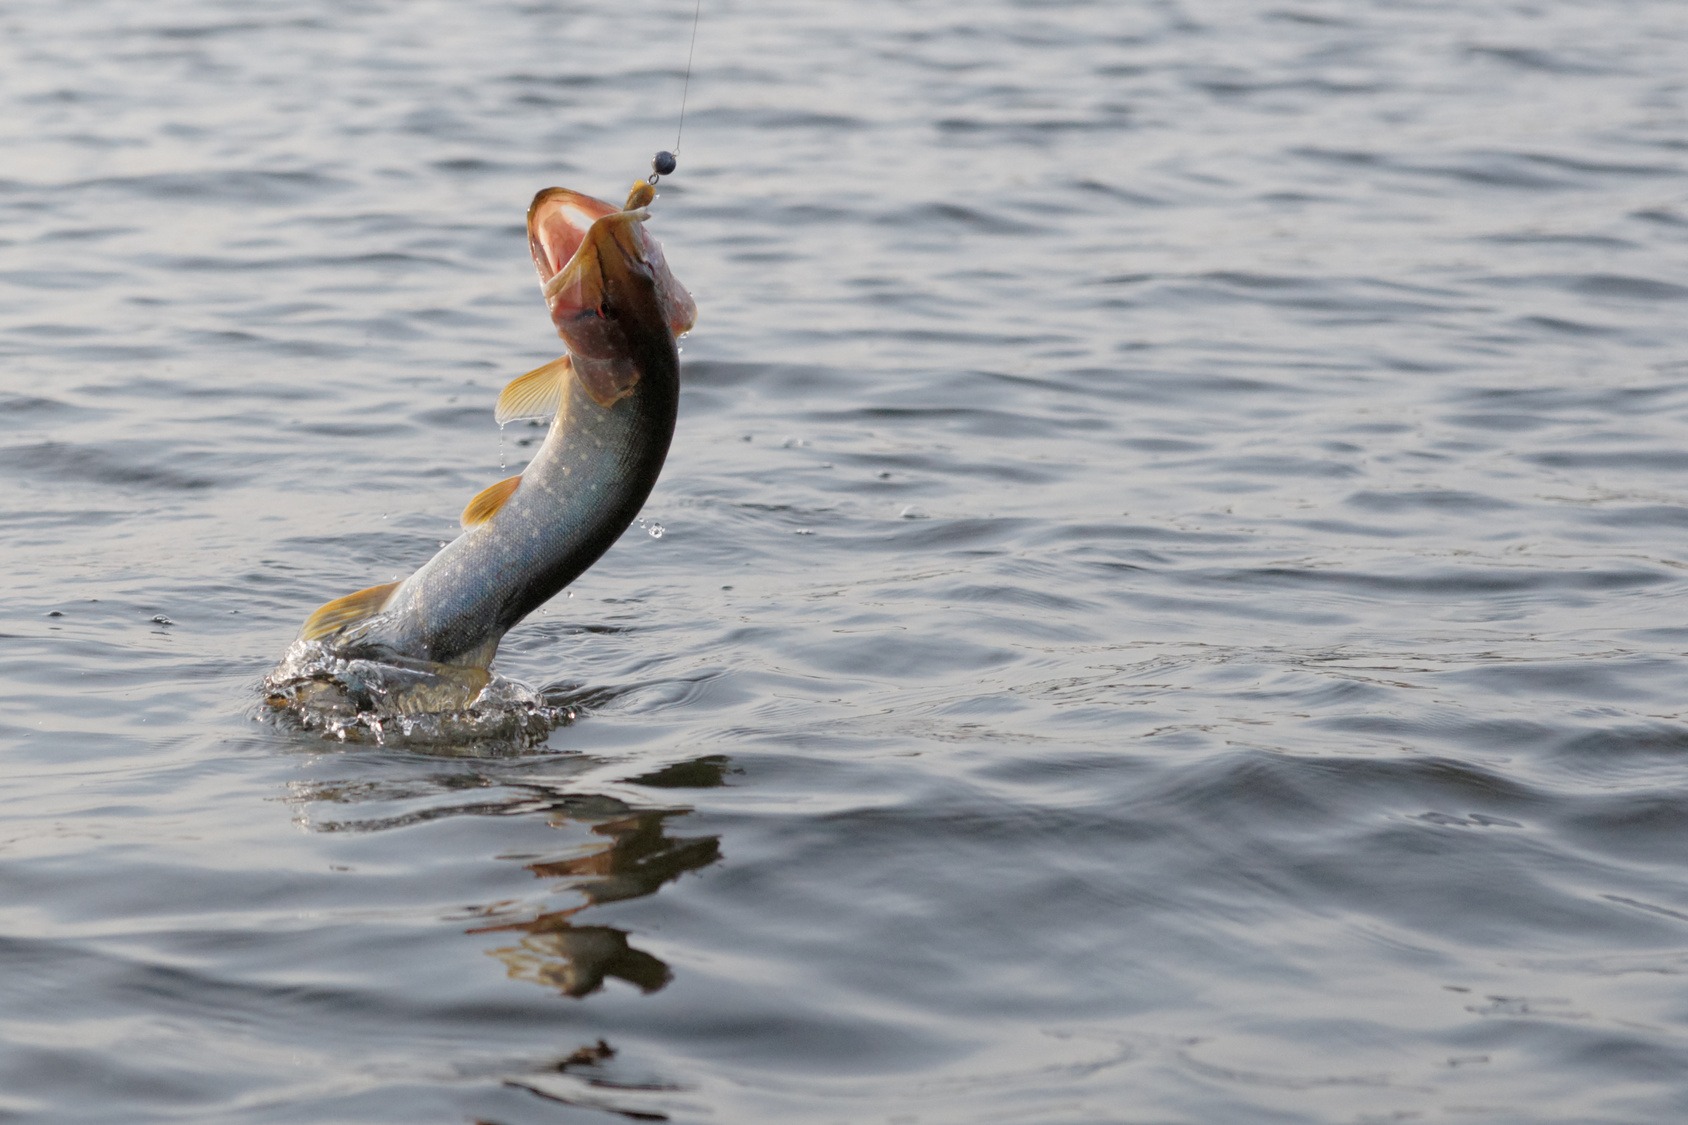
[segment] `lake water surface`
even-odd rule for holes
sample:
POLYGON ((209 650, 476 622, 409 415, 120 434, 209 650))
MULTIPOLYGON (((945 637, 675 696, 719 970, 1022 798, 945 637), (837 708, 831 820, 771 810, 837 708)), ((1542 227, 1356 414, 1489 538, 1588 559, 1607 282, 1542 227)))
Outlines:
POLYGON ((650 227, 699 304, 675 446, 640 526, 502 648, 498 669, 578 714, 538 747, 344 745, 257 721, 259 680, 320 602, 409 572, 454 534, 462 503, 524 460, 543 431, 491 421, 498 388, 558 352, 524 243, 525 204, 550 183, 616 199, 674 137, 692 4, 21 1, 0 16, 0 1120, 50 1123, 793 1123, 1666 1122, 1688 1115, 1688 17, 1679 0, 1202 0, 897 4, 704 1, 678 173, 665 183, 650 227))

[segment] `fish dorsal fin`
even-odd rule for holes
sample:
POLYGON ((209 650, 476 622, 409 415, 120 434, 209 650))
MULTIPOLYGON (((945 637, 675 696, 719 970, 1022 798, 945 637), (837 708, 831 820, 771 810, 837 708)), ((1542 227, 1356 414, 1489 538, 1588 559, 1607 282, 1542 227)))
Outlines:
POLYGON ((512 421, 532 419, 549 419, 558 411, 565 382, 570 373, 572 365, 570 357, 566 355, 523 374, 509 383, 500 395, 495 410, 495 419, 500 426, 512 421))
POLYGON ((302 627, 301 634, 307 640, 320 640, 349 626, 373 617, 383 609, 400 583, 395 581, 365 589, 330 601, 311 614, 302 627))
POLYGON ((490 520, 516 490, 522 479, 519 474, 493 484, 482 491, 471 500, 462 513, 461 522, 464 527, 472 527, 490 520))

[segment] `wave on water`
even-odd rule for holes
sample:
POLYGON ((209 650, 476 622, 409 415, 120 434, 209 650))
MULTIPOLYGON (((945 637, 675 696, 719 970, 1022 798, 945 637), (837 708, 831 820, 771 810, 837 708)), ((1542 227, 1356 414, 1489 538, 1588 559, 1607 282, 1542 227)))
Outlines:
POLYGON ((421 661, 379 660, 335 654, 316 642, 299 640, 262 682, 264 697, 256 716, 286 728, 312 732, 342 742, 369 743, 480 754, 521 751, 539 744, 555 729, 576 719, 575 708, 550 702, 540 692, 482 669, 421 661))

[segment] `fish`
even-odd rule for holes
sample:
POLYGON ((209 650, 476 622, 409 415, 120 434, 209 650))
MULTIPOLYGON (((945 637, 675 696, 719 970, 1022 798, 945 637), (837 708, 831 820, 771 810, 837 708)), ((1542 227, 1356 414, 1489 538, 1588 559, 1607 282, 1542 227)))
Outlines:
MULTIPOLYGON (((656 191, 649 181, 637 181, 622 207, 555 186, 538 192, 526 213, 529 246, 553 323, 567 353, 513 380, 498 397, 495 420, 552 419, 545 439, 523 472, 489 486, 471 499, 461 515, 462 532, 407 578, 337 597, 310 614, 270 683, 272 707, 294 700, 285 670, 298 671, 313 655, 379 671, 382 698, 402 697, 406 712, 461 708, 489 681, 491 662, 505 633, 592 567, 636 518, 660 474, 675 431, 680 393, 678 338, 694 327, 696 306, 645 227, 656 191)), ((335 686, 367 701, 370 692, 349 681, 335 686)))

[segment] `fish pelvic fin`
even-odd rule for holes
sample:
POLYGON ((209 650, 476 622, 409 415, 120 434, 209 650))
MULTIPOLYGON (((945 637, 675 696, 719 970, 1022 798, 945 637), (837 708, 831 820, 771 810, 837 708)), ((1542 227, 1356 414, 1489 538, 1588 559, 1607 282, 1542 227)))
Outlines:
POLYGON ((518 474, 489 486, 473 497, 461 515, 461 523, 466 528, 474 527, 491 519, 517 489, 523 478, 518 474))
POLYGON ((572 370, 571 358, 565 355, 520 376, 508 384, 499 396, 495 411, 495 419, 500 426, 512 421, 533 419, 546 420, 555 415, 561 402, 565 383, 572 370))
POLYGON ((330 601, 311 614, 301 629, 301 636, 306 640, 317 641, 376 615, 383 609, 401 582, 394 581, 365 589, 330 601))

